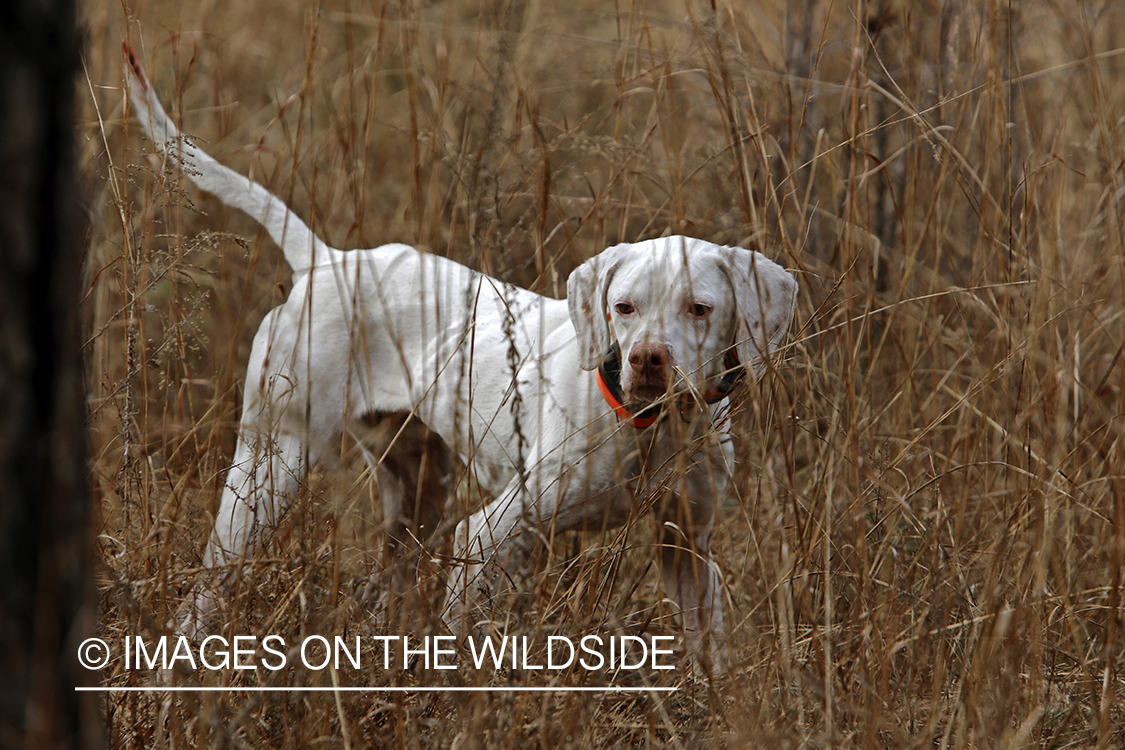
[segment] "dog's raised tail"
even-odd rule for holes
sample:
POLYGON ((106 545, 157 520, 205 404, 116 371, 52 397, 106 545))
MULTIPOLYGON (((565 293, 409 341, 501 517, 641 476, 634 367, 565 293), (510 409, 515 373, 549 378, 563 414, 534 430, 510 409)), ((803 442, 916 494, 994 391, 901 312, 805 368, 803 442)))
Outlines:
POLYGON ((329 260, 333 251, 310 230, 308 226, 279 199, 259 184, 217 162, 180 133, 161 105, 134 51, 124 43, 125 69, 132 106, 146 133, 166 156, 179 160, 184 172, 201 189, 214 195, 225 203, 241 210, 262 224, 281 249, 295 273, 329 260))

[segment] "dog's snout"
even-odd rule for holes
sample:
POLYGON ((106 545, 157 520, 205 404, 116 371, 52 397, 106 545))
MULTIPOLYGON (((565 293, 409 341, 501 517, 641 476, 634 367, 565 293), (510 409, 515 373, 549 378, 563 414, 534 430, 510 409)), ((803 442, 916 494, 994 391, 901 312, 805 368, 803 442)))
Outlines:
POLYGON ((630 365, 638 375, 647 376, 659 376, 664 374, 670 362, 670 353, 668 347, 662 344, 645 343, 634 345, 631 350, 628 359, 630 365))

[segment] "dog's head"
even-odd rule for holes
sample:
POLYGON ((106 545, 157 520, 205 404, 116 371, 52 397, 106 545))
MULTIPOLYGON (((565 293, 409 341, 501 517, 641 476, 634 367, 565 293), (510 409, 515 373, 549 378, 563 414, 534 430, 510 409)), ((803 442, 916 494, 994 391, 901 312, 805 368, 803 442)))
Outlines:
POLYGON ((777 345, 788 327, 798 287, 791 274, 759 253, 679 236, 613 246, 576 269, 568 279, 568 303, 570 316, 577 333, 580 366, 588 371, 597 368, 615 343, 620 347, 620 385, 628 402, 642 406, 670 394, 715 392, 729 362, 728 351, 733 349, 738 363, 756 377, 764 372, 769 352, 777 345))

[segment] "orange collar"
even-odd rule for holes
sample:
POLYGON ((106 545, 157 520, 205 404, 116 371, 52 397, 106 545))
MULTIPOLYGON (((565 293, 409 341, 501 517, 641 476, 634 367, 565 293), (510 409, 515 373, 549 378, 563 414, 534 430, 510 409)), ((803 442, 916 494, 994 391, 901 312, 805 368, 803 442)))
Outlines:
MULTIPOLYGON (((646 407, 638 412, 631 411, 624 403, 624 394, 620 384, 621 355, 619 345, 615 342, 595 372, 596 383, 603 398, 619 418, 637 429, 645 429, 655 423, 661 417, 662 405, 658 403, 646 407)), ((706 404, 714 404, 726 398, 741 382, 746 372, 739 362, 733 346, 724 356, 724 366, 726 371, 717 388, 703 397, 706 404)))

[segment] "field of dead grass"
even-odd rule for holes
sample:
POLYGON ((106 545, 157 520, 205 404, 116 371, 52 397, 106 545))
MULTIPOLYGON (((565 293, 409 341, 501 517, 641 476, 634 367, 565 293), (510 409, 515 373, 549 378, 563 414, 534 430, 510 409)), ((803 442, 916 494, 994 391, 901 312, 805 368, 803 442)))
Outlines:
MULTIPOLYGON (((797 275, 802 292, 783 365, 742 397, 737 425, 739 472, 716 531, 733 660, 728 678, 675 674, 672 694, 509 693, 294 693, 108 694, 103 703, 114 747, 1087 747, 1125 744, 1121 593, 1125 553, 1125 318, 1125 5, 1114 2, 697 2, 410 2, 86 2, 88 84, 80 126, 94 227, 85 269, 92 486, 100 511, 101 636, 158 638, 195 580, 233 442, 251 337, 264 313, 282 299, 290 277, 277 249, 250 220, 153 167, 136 123, 124 119, 120 43, 137 48, 171 113, 219 159, 279 193, 333 246, 351 248, 402 240, 552 296, 563 295, 568 271, 607 245, 677 232, 761 249, 797 275)), ((353 441, 341 441, 339 459, 317 469, 231 596, 222 633, 434 634, 441 566, 424 562, 418 589, 389 626, 376 624, 354 601, 381 544, 375 494, 353 441)), ((647 525, 560 543, 527 603, 539 632, 570 634, 635 627, 660 606, 647 525)), ((188 685, 408 686, 460 684, 443 673, 288 669, 273 675, 215 672, 188 685)), ((520 670, 479 678, 492 686, 579 683, 520 670)), ((102 675, 107 686, 153 685, 153 676, 112 664, 102 675)), ((475 494, 462 478, 457 507, 475 494)))

